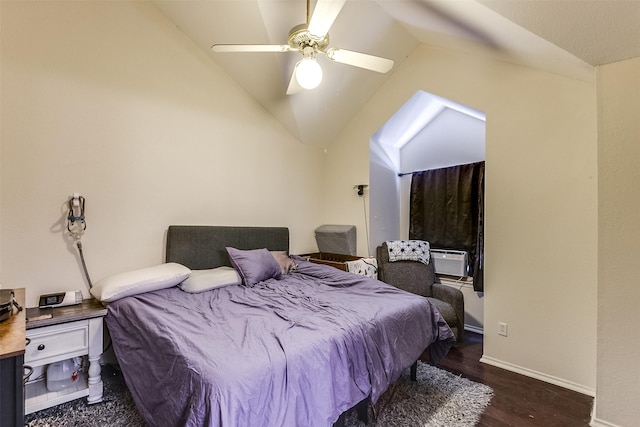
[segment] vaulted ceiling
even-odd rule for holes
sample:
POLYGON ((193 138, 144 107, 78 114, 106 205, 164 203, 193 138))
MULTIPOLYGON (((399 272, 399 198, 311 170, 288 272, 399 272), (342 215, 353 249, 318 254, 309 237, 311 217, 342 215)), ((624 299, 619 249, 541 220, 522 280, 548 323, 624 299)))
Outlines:
MULTIPOLYGON (((155 6, 216 63, 303 143, 322 147, 330 143, 402 62, 420 43, 476 53, 585 80, 592 80, 594 66, 640 56, 640 1, 596 0, 376 0, 347 0, 330 30, 330 46, 391 58, 396 63, 389 73, 382 74, 330 61, 320 54, 317 59, 323 70, 323 81, 318 88, 291 95, 285 95, 294 65, 301 57, 299 53, 213 53, 210 48, 214 44, 286 44, 290 28, 306 21, 307 0, 151 0, 155 6)), ((311 0, 311 11, 316 3, 311 0)))

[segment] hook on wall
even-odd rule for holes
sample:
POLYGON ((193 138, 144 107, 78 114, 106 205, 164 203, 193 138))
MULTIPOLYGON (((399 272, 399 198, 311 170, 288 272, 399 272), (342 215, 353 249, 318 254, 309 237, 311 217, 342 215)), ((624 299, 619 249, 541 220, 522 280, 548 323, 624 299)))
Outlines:
POLYGON ((357 186, 356 184, 353 188, 357 190, 357 195, 359 196, 363 196, 364 194, 364 190, 369 186, 365 184, 358 184, 357 186))

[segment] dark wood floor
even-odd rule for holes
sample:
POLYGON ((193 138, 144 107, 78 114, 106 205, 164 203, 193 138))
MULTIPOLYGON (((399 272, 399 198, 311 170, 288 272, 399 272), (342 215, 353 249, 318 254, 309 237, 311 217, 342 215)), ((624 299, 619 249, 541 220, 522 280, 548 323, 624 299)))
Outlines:
POLYGON ((583 427, 589 425, 593 398, 586 395, 489 365, 480 362, 483 352, 483 342, 482 335, 466 331, 464 342, 450 350, 449 354, 436 366, 475 381, 488 385, 494 390, 494 396, 481 418, 478 426, 487 427, 514 426, 520 427, 533 426, 583 427))

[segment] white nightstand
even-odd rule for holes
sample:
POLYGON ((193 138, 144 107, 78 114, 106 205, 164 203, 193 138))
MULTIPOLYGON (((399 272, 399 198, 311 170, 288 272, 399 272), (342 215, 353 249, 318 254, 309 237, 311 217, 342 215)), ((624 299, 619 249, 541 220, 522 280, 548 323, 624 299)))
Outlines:
POLYGON ((103 318, 108 311, 96 299, 88 299, 78 305, 49 309, 27 308, 26 334, 28 343, 25 348, 24 364, 33 368, 76 357, 86 357, 89 363, 88 377, 81 373, 78 379, 74 384, 59 391, 48 391, 45 380, 28 383, 25 388, 25 414, 31 413, 86 396, 89 404, 102 402, 103 386, 99 361, 103 350, 103 318), (50 319, 45 317, 51 313, 50 319))

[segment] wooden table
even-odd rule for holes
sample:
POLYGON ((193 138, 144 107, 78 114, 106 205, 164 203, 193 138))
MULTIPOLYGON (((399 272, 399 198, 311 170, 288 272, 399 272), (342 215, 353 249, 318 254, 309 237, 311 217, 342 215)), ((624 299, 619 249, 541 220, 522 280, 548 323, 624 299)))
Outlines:
MULTIPOLYGON (((26 341, 25 320, 25 310, 19 311, 13 306, 13 314, 6 320, 0 323, 0 376, 1 380, 0 385, 0 427, 12 427, 24 425, 23 367, 26 341)), ((23 307, 25 299, 25 290, 21 289, 14 289, 15 300, 23 307)))

